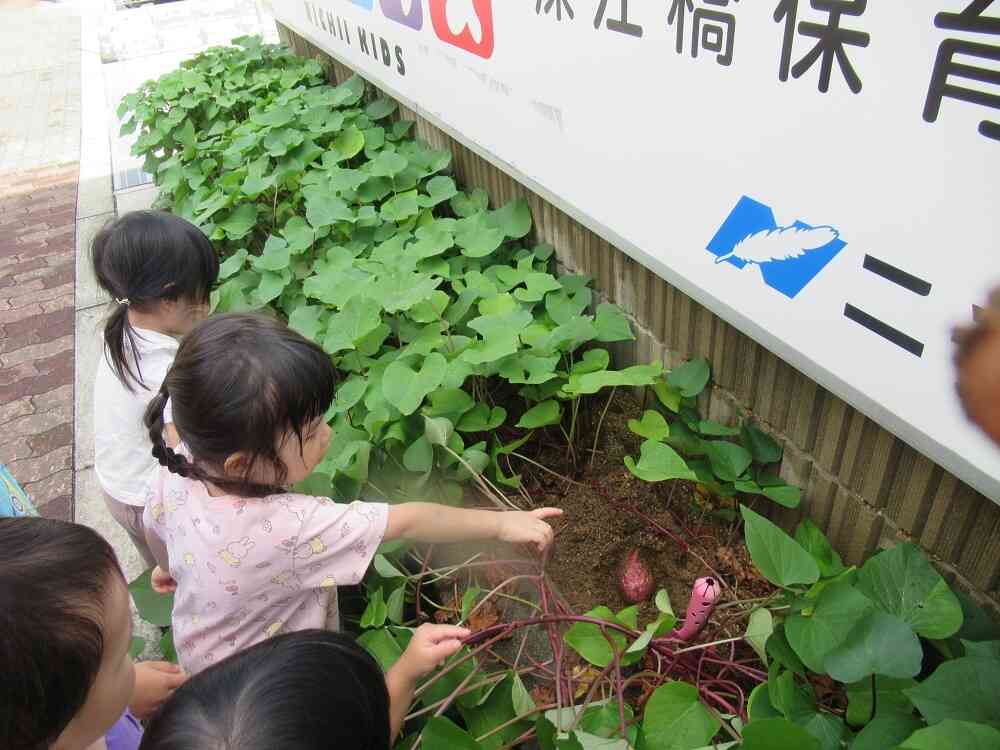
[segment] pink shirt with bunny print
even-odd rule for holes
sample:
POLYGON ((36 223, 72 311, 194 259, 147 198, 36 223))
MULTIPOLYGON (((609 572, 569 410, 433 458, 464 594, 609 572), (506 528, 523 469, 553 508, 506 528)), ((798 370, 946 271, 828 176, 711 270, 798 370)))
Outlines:
POLYGON ((211 497, 202 482, 181 477, 161 467, 147 486, 144 520, 145 529, 162 541, 168 553, 170 573, 177 583, 172 620, 174 640, 181 666, 192 674, 277 633, 330 626, 337 628, 337 585, 358 583, 362 579, 385 534, 388 517, 387 504, 360 502, 341 504, 328 499, 289 493, 259 498, 211 497))

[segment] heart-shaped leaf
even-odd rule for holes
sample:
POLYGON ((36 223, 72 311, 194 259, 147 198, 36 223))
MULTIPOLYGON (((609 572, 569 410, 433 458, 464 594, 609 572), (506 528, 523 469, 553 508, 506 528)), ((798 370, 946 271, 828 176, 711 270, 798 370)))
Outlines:
POLYGON ((705 441, 704 449, 709 459, 713 471, 718 478, 724 481, 735 481, 739 479, 750 465, 752 458, 749 452, 740 445, 726 441, 705 441))
POLYGON ((447 370, 447 361, 441 353, 433 352, 424 357, 419 366, 414 366, 411 358, 393 361, 386 369, 383 375, 382 386, 385 398, 404 415, 409 415, 416 411, 427 395, 441 384, 447 370))
POLYGON ((819 570, 815 561, 809 553, 777 526, 742 504, 740 509, 745 523, 744 531, 749 552, 754 563, 763 575, 775 585, 784 587, 800 584, 813 584, 819 579, 819 570))
POLYGON ((663 416, 658 412, 652 410, 648 410, 643 413, 641 420, 629 419, 627 425, 630 431, 648 440, 657 441, 661 441, 669 435, 669 426, 663 416))
POLYGON ((981 723, 1000 728, 1000 713, 997 709, 997 700, 1000 695, 1000 659, 968 657, 943 662, 931 676, 916 686, 905 691, 906 694, 929 723, 933 724, 949 719, 981 723))
POLYGON ((624 461, 630 472, 644 481, 655 482, 673 479, 680 479, 695 481, 697 477, 681 456, 669 446, 659 442, 648 440, 642 444, 640 451, 640 459, 637 464, 631 456, 626 456, 624 461))
POLYGON ((897 750, 997 750, 1000 746, 1000 731, 990 726, 968 722, 949 719, 933 726, 917 730, 899 746, 897 750))
POLYGON ((800 612, 789 615, 785 621, 785 634, 791 646, 806 665, 814 672, 824 673, 826 656, 842 644, 849 634, 873 609, 874 605, 854 587, 844 583, 835 583, 824 589, 809 613, 800 612))
POLYGON ((516 426, 528 429, 535 429, 551 425, 557 424, 561 421, 562 413, 562 408, 556 400, 552 399, 536 405, 527 411, 518 422, 516 426))
POLYGON ((707 360, 702 357, 685 363, 671 370, 667 376, 667 383, 687 398, 695 397, 703 391, 710 378, 710 369, 707 360))
POLYGON ((700 703, 698 691, 694 686, 684 682, 669 681, 656 689, 647 702, 643 718, 642 731, 648 747, 666 750, 689 750, 707 745, 722 725, 720 720, 700 703))
POLYGON ((598 331, 597 340, 603 342, 616 342, 636 339, 628 321, 621 309, 616 305, 603 303, 597 307, 595 318, 595 325, 598 331))
POLYGON ((919 641, 908 624, 899 618, 876 609, 859 622, 848 634, 842 643, 827 654, 824 663, 825 671, 836 680, 843 682, 855 682, 874 674, 897 678, 914 677, 920 670, 923 654, 919 641))

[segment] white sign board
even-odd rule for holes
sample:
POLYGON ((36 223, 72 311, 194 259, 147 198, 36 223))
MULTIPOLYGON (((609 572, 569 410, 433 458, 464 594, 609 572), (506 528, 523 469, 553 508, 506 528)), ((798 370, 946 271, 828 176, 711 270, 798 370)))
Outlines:
POLYGON ((316 0, 273 0, 276 19, 335 56, 583 222, 668 281, 993 499, 1000 502, 1000 451, 965 420, 955 396, 950 329, 973 318, 974 308, 1000 276, 1000 0, 876 0, 316 0))

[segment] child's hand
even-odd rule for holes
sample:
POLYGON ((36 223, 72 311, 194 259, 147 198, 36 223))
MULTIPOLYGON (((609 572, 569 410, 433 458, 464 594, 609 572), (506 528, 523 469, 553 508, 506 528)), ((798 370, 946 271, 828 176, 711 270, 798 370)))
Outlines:
POLYGON ((166 662, 140 662, 135 665, 135 685, 129 706, 132 712, 138 719, 143 720, 150 718, 188 678, 186 674, 176 665, 166 662))
POLYGON ((552 543, 554 534, 552 528, 544 519, 558 517, 564 513, 561 509, 548 507, 529 511, 512 511, 500 513, 500 525, 498 537, 501 541, 512 543, 524 543, 534 545, 541 553, 552 543))
POLYGON ((158 565, 154 567, 151 576, 151 586, 154 591, 162 595, 175 592, 177 588, 177 583, 173 578, 158 565))
POLYGON ((458 626, 425 624, 415 630, 406 650, 399 660, 400 667, 404 670, 407 678, 414 681, 431 672, 446 659, 461 649, 463 640, 471 634, 470 630, 458 626))

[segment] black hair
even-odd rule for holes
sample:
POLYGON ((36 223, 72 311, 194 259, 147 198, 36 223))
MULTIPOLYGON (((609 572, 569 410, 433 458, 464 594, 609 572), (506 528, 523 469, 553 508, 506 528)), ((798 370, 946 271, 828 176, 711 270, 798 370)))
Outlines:
POLYGON ((264 459, 276 472, 276 485, 282 485, 288 470, 278 455, 277 438, 291 431, 302 444, 304 429, 317 418, 323 417, 334 398, 337 374, 330 357, 321 348, 276 319, 254 314, 226 314, 209 317, 185 336, 159 392, 149 403, 144 420, 153 444, 153 455, 173 473, 209 482, 243 497, 265 496, 281 491, 278 486, 261 485, 249 479, 257 460, 264 459), (172 406, 173 424, 192 457, 192 462, 165 445, 163 413, 168 397, 172 406), (222 468, 230 455, 242 451, 248 456, 243 477, 236 480, 223 476, 222 468))
POLYGON ((206 669, 181 686, 148 725, 139 750, 327 750, 331 748, 351 748, 355 750, 388 750, 390 746, 389 696, 383 672, 373 658, 348 635, 322 630, 307 630, 275 636, 206 669))
POLYGON ((125 584, 113 549, 99 534, 85 526, 51 519, 27 517, 19 518, 0 518, 0 705, 0 735, 7 750, 40 750, 51 746, 83 706, 101 667, 105 647, 104 616, 106 597, 116 577, 125 584))
POLYGON ((93 269, 99 285, 115 300, 115 307, 106 322, 104 331, 105 355, 115 374, 127 389, 134 392, 134 384, 148 390, 140 372, 134 331, 128 319, 129 307, 145 313, 158 300, 189 300, 198 304, 206 303, 219 272, 219 260, 208 238, 193 224, 177 216, 162 211, 146 210, 128 213, 109 223, 98 232, 92 244, 93 269))

